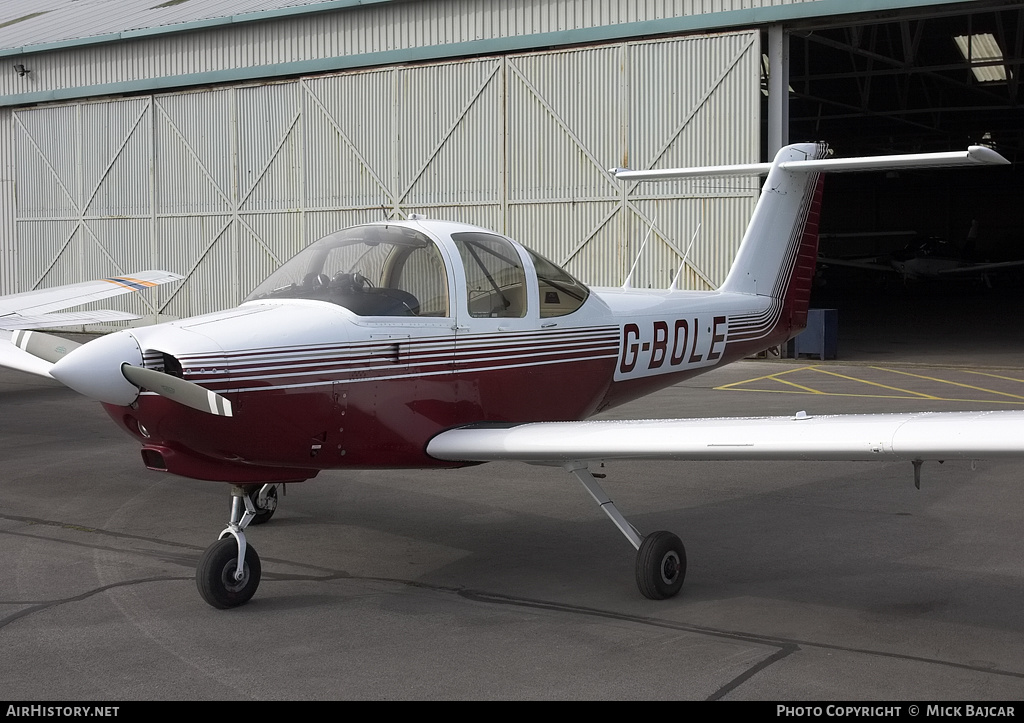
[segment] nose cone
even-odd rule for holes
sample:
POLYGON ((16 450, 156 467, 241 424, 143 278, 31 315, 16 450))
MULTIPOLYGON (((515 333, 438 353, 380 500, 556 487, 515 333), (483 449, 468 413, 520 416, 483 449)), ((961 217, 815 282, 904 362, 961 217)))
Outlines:
POLYGON ((135 366, 142 366, 143 358, 139 344, 130 333, 123 331, 98 338, 72 351, 55 363, 50 372, 51 376, 67 386, 92 399, 111 404, 126 406, 135 401, 140 389, 127 380, 121 372, 121 366, 126 363, 135 366))

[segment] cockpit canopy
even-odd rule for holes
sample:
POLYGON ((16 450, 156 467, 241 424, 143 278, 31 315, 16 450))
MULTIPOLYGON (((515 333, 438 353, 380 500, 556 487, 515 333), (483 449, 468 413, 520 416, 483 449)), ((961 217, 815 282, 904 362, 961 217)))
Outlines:
POLYGON ((445 265, 435 244, 423 234, 408 227, 389 225, 370 225, 349 228, 329 235, 313 243, 286 263, 253 291, 246 300, 293 298, 322 300, 341 305, 358 315, 369 316, 415 315, 444 317, 449 315, 448 285, 445 265))
MULTIPOLYGON (((248 296, 245 301, 272 299, 314 299, 338 304, 361 316, 402 316, 447 317, 452 315, 446 259, 431 237, 407 225, 377 224, 352 227, 329 235, 308 246, 269 277, 248 296)), ((463 264, 466 291, 465 310, 473 317, 525 317, 528 313, 530 285, 527 271, 516 245, 499 235, 466 227, 466 231, 451 234, 452 248, 463 264)), ((589 294, 587 287, 544 258, 526 249, 539 285, 539 317, 560 316, 573 312, 581 306, 589 294)))

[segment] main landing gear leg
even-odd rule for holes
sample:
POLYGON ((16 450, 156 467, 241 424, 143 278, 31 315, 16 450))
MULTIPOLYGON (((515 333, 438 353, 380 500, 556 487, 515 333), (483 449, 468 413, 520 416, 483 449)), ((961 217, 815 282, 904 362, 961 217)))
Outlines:
POLYGON ((658 531, 642 537, 635 527, 624 518, 584 463, 572 462, 564 465, 565 470, 573 474, 638 552, 635 565, 637 585, 641 593, 649 599, 665 599, 676 595, 682 586, 686 570, 686 558, 685 549, 679 538, 670 532, 658 531))
POLYGON ((206 550, 202 556, 196 571, 196 583, 200 594, 207 603, 214 607, 221 609, 236 607, 245 603, 253 596, 259 584, 261 573, 260 560, 254 548, 246 542, 244 530, 256 517, 259 513, 246 489, 236 485, 231 488, 232 504, 230 522, 217 541, 206 550))

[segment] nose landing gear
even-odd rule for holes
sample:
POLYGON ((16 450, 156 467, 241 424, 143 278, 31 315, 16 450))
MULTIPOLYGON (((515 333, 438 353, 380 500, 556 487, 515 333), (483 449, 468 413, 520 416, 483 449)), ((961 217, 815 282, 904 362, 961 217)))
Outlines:
POLYGON ((246 542, 244 529, 261 514, 251 497, 243 487, 235 485, 231 489, 232 500, 231 517, 228 526, 220 535, 218 541, 206 549, 199 562, 196 572, 196 582, 199 593, 208 604, 220 610, 239 606, 247 602, 255 593, 260 581, 261 567, 259 557, 254 548, 246 542))

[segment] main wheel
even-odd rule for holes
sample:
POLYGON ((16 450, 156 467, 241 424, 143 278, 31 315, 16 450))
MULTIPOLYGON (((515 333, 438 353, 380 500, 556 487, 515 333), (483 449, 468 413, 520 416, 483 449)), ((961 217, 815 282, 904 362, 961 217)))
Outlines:
POLYGON ((254 525, 264 524, 270 520, 274 514, 276 510, 278 502, 277 487, 272 487, 268 492, 266 496, 266 506, 261 507, 258 502, 259 494, 262 485, 254 485, 251 490, 247 491, 247 495, 252 502, 256 510, 256 514, 249 524, 254 525))
POLYGON ((656 600, 669 598, 677 594, 682 586, 686 571, 686 558, 685 549, 681 541, 676 535, 666 531, 657 531, 645 537, 638 551, 636 562, 636 579, 639 590, 645 597, 656 600))
POLYGON ((216 608, 225 609, 239 606, 247 602, 254 594, 259 584, 261 575, 261 566, 259 557, 254 548, 247 544, 243 568, 243 576, 241 580, 235 580, 238 555, 238 544, 233 536, 227 536, 208 547, 201 558, 196 571, 196 583, 200 594, 207 603, 216 608))

